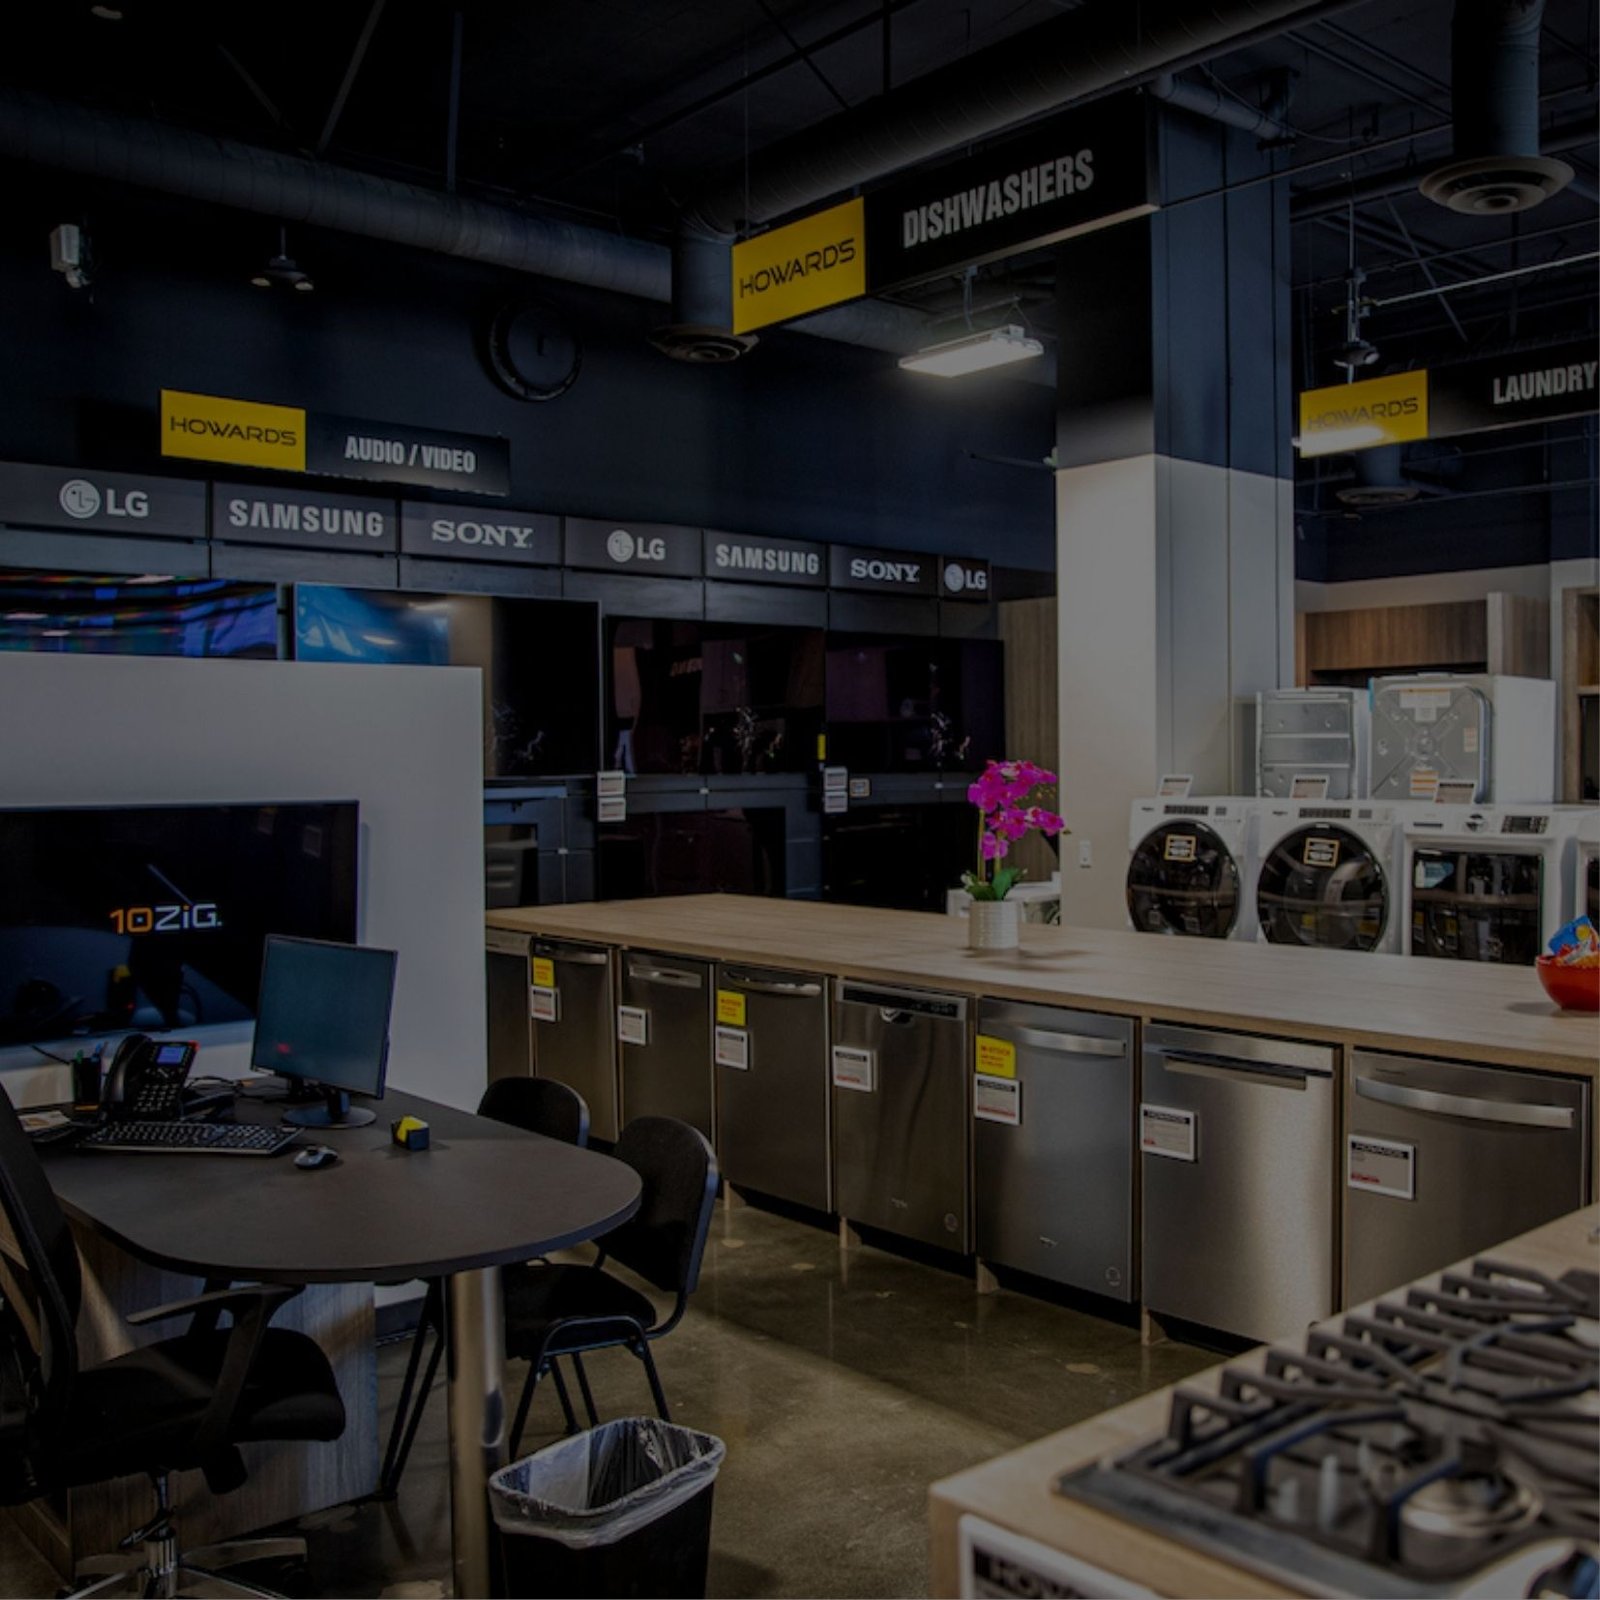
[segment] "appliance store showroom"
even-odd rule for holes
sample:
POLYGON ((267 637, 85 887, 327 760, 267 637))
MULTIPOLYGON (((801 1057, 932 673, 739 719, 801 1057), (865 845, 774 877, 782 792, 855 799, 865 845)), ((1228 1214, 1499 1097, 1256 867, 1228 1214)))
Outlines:
POLYGON ((14 0, 0 39, 0 1597, 1443 1597, 1600 1596, 1600 13, 1583 0, 277 0, 14 0))

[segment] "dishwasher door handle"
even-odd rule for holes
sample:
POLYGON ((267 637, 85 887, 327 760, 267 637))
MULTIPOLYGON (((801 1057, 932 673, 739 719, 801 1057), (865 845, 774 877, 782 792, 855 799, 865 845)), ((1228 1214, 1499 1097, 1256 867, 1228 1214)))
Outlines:
POLYGON ((1114 1058, 1125 1058, 1128 1053, 1128 1041, 1044 1030, 1020 1025, 1014 1025, 996 1037, 1013 1039, 1016 1044, 1033 1049, 1055 1053, 1114 1058))
POLYGON ((551 949, 541 950, 536 949, 535 954, 556 962, 570 965, 598 967, 608 965, 610 957, 606 952, 559 951, 551 949))
POLYGON ((1158 1053, 1169 1070, 1180 1074, 1220 1078, 1230 1081, 1253 1080, 1259 1083, 1285 1087, 1303 1087, 1309 1079, 1331 1079, 1332 1072, 1228 1056, 1159 1048, 1158 1053))
POLYGON ((627 976, 632 979, 673 987, 688 989, 700 989, 703 985, 701 975, 656 967, 629 966, 627 976))
POLYGON ((1369 1078, 1356 1077, 1355 1093, 1363 1098, 1427 1113, 1451 1115, 1482 1122, 1570 1130, 1575 1126, 1576 1114, 1572 1107, 1539 1103, 1505 1102, 1416 1088, 1369 1078))
POLYGON ((749 992, 775 996, 815 998, 822 994, 822 985, 814 982, 793 982, 760 979, 726 970, 723 975, 726 981, 749 992))

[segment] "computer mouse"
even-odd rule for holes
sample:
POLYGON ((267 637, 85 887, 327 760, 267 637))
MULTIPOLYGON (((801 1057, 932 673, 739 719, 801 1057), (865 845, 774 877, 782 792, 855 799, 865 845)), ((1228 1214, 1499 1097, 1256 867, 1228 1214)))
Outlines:
POLYGON ((294 1164, 299 1168, 313 1170, 332 1165, 339 1160, 339 1154, 333 1147, 323 1144, 307 1146, 294 1157, 294 1164))

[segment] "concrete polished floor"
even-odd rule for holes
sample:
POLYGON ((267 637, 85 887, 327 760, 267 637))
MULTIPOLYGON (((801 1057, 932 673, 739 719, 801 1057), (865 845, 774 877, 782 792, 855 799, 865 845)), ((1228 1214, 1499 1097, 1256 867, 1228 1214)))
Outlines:
MULTIPOLYGON (((1217 1356, 1181 1343, 1142 1347, 1135 1328, 1011 1291, 979 1297, 968 1278, 868 1246, 841 1253, 835 1233, 752 1206, 718 1207, 698 1294, 682 1326, 655 1348, 675 1420, 719 1435, 729 1448, 717 1485, 709 1593, 714 1596, 906 1596, 926 1594, 926 1491, 932 1481, 1210 1365, 1217 1356)), ((273 1587, 326 1595, 424 1597, 449 1593, 449 1536, 443 1379, 428 1410, 397 1502, 342 1507, 304 1520, 311 1556, 306 1574, 262 1572, 273 1587)), ((602 1417, 650 1412, 649 1391, 635 1359, 608 1351, 588 1361, 602 1417)), ((52 1594, 50 1576, 6 1535, 0 1537, 0 1591, 7 1595, 52 1594)), ((524 1451, 559 1438, 560 1414, 553 1390, 540 1389, 524 1451)), ((387 1428, 407 1352, 399 1343, 379 1352, 382 1427, 387 1428)), ((507 1375, 514 1400, 525 1369, 514 1362, 507 1375)))

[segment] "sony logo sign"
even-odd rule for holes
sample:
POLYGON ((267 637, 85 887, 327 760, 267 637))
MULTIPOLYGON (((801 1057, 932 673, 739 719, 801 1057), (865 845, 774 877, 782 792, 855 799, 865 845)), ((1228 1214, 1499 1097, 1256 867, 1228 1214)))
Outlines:
POLYGON ((430 523, 430 537, 433 542, 522 550, 531 549, 535 530, 524 525, 438 518, 430 523))
POLYGON ((850 562, 849 573, 852 579, 895 584, 914 584, 920 582, 922 569, 920 561, 892 561, 879 558, 853 557, 850 562))

